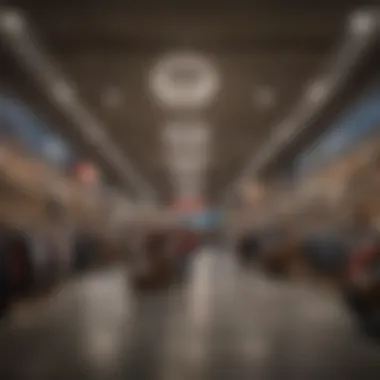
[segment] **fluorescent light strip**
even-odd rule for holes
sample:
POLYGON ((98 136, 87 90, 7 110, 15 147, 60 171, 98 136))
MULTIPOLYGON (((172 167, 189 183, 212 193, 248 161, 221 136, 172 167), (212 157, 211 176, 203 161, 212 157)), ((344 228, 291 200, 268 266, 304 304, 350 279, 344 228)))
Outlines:
POLYGON ((180 180, 174 178, 173 185, 177 194, 177 195, 181 196, 188 195, 197 196, 201 194, 203 190, 203 186, 204 182, 201 178, 198 177, 194 178, 188 178, 180 180))
POLYGON ((198 183, 202 183, 203 182, 204 174, 204 168, 197 168, 194 170, 178 170, 172 167, 168 170, 170 170, 171 175, 174 185, 175 183, 178 188, 178 186, 182 188, 188 186, 193 186, 198 187, 200 186, 196 184, 198 183))
MULTIPOLYGON (((331 61, 328 69, 321 79, 315 82, 311 85, 291 116, 287 120, 291 129, 288 134, 281 130, 275 128, 271 138, 250 161, 238 178, 251 175, 256 176, 258 171, 275 155, 294 139, 298 135, 305 131, 315 120, 327 104, 329 104, 351 73, 364 53, 366 53, 378 36, 380 25, 379 11, 370 13, 362 12, 361 17, 366 13, 371 18, 372 26, 367 28, 363 28, 362 32, 352 34, 352 30, 341 48, 331 61), (316 89, 319 94, 325 96, 316 96, 316 89)), ((228 185, 222 200, 224 204, 228 201, 230 193, 236 189, 237 180, 235 180, 228 185)), ((349 26, 352 28, 352 23, 358 15, 358 13, 351 18, 349 26)), ((280 129, 283 125, 284 124, 280 124, 280 129)))
POLYGON ((192 149, 180 150, 172 150, 168 149, 166 153, 167 161, 169 164, 175 168, 182 169, 191 168, 192 170, 195 168, 202 168, 206 166, 208 161, 208 151, 205 149, 196 149, 193 146, 192 149))
POLYGON ((208 144, 209 138, 209 130, 207 126, 199 123, 188 123, 173 123, 168 125, 164 130, 164 143, 168 145, 179 146, 184 146, 195 145, 199 146, 208 144))
POLYGON ((167 162, 175 190, 179 196, 189 196, 187 195, 198 196, 203 191, 204 177, 208 159, 208 150, 210 135, 208 126, 199 121, 178 121, 169 124, 164 130, 163 137, 167 162))
POLYGON ((203 169, 205 165, 204 163, 199 164, 199 162, 191 162, 191 161, 187 159, 185 160, 180 160, 174 161, 171 165, 174 171, 179 172, 190 172, 190 173, 203 171, 203 169))
POLYGON ((0 36, 7 41, 11 51, 18 57, 27 70, 31 73, 41 86, 51 97, 63 114, 67 116, 79 130, 86 142, 95 146, 103 157, 119 172, 126 187, 133 186, 136 192, 139 197, 153 199, 154 195, 153 189, 139 176, 132 164, 115 146, 111 141, 106 131, 106 127, 81 105, 74 89, 64 77, 57 67, 39 45, 35 37, 32 33, 24 17, 18 12, 14 10, 0 10, 0 36), (11 26, 13 24, 19 24, 17 28, 11 26))

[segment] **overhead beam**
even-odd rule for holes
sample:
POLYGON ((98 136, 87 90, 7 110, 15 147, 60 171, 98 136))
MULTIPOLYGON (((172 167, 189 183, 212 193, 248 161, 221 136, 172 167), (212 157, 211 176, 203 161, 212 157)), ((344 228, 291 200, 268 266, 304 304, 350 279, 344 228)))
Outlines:
POLYGON ((127 156, 119 150, 106 131, 105 125, 90 112, 81 102, 75 88, 65 76, 42 46, 26 19, 21 13, 13 9, 0 8, 0 37, 10 52, 46 95, 48 100, 66 117, 79 133, 84 141, 93 149, 97 150, 105 161, 117 171, 121 183, 128 190, 133 186, 136 199, 148 201, 155 198, 155 192, 142 176, 135 170, 134 166, 127 156))
POLYGON ((273 133, 269 140, 249 161, 237 178, 229 184, 220 201, 226 206, 236 190, 240 179, 246 177, 256 177, 263 173, 274 162, 280 158, 282 153, 291 146, 294 142, 316 126, 321 115, 325 113, 328 108, 346 89, 347 85, 366 60, 379 46, 380 24, 380 14, 378 10, 367 10, 354 13, 349 20, 347 34, 341 46, 329 61, 326 70, 316 79, 288 117, 273 129, 273 133))
POLYGON ((302 51, 323 54, 328 50, 331 45, 330 40, 318 38, 309 38, 306 36, 300 36, 294 39, 282 38, 263 38, 259 39, 245 38, 232 38, 220 40, 208 41, 195 41, 191 39, 183 39, 179 41, 122 36, 110 37, 100 34, 99 35, 68 37, 50 37, 50 43, 58 53, 72 54, 93 52, 112 53, 124 53, 122 52, 145 54, 158 54, 168 50, 173 50, 192 49, 209 53, 221 54, 237 54, 241 53, 266 54, 275 52, 278 53, 285 52, 285 53, 302 51))

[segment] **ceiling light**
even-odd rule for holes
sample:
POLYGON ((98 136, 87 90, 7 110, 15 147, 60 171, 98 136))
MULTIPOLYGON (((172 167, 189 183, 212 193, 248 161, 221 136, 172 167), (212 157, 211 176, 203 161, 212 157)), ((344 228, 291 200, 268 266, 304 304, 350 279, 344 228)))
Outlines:
POLYGON ((118 87, 114 86, 108 88, 103 92, 102 97, 102 102, 106 107, 113 108, 118 108, 121 104, 123 100, 123 95, 121 91, 118 87))
POLYGON ((204 154, 199 160, 197 156, 175 156, 168 154, 168 165, 172 170, 182 172, 201 172, 206 165, 207 162, 204 154))
POLYGON ((166 143, 181 146, 185 145, 190 146, 202 146, 208 142, 208 135, 207 131, 203 130, 175 130, 167 132, 169 133, 166 135, 166 143))
POLYGON ((201 181, 203 176, 203 173, 199 171, 195 171, 193 172, 175 172, 173 177, 177 183, 184 184, 188 184, 197 183, 201 181))
POLYGON ((58 80, 57 82, 53 84, 52 89, 52 91, 57 101, 63 104, 69 104, 74 100, 75 96, 73 89, 66 82, 62 80, 58 80))
POLYGON ((199 178, 200 179, 202 172, 200 171, 195 171, 193 172, 176 172, 175 178, 181 181, 181 182, 183 181, 188 182, 186 181, 198 182, 199 178))
POLYGON ((22 14, 18 11, 14 10, 2 11, 0 9, 0 26, 3 31, 12 35, 18 35, 22 33, 24 29, 25 25, 24 20, 22 14))
POLYGON ((174 188, 177 195, 183 196, 184 195, 197 196, 203 191, 204 176, 204 172, 207 162, 207 149, 209 137, 209 130, 204 123, 198 122, 186 121, 184 122, 178 122, 170 123, 164 130, 164 141, 166 145, 168 164, 169 170, 171 174, 174 188))
POLYGON ((326 81, 320 80, 321 81, 316 81, 310 85, 310 86, 307 90, 307 95, 306 95, 309 101, 313 103, 318 103, 323 100, 327 96, 329 89, 329 88, 326 81))
POLYGON ((275 89, 269 86, 260 86, 253 89, 253 98, 254 104, 260 107, 261 108, 269 108, 273 106, 276 102, 276 94, 275 89))
POLYGON ((0 10, 0 31, 4 33, 7 38, 9 33, 8 29, 20 32, 22 28, 27 29, 27 33, 22 34, 19 38, 9 38, 11 54, 16 58, 18 62, 22 63, 25 67, 39 84, 42 90, 51 96, 55 105, 71 122, 87 140, 95 145, 102 159, 112 165, 119 173, 121 182, 126 184, 129 190, 132 184, 141 200, 146 193, 152 198, 153 192, 149 185, 145 183, 144 179, 135 171, 133 166, 129 159, 122 154, 110 141, 105 128, 100 121, 94 119, 91 115, 79 101, 74 90, 69 81, 65 80, 63 75, 53 62, 50 57, 41 46, 37 38, 27 24, 26 20, 16 11, 9 12, 0 10))
POLYGON ((201 108, 207 106, 213 101, 220 86, 220 80, 215 68, 211 64, 208 60, 200 55, 187 53, 181 54, 173 54, 163 58, 150 72, 149 81, 150 88, 153 94, 162 106, 170 108, 201 108))
POLYGON ((168 161, 171 166, 180 170, 192 170, 196 168, 204 167, 207 162, 206 154, 195 154, 197 155, 183 154, 174 152, 168 153, 168 161))
POLYGON ((188 178, 180 180, 174 178, 173 183, 175 190, 176 193, 182 195, 197 195, 201 193, 203 188, 203 182, 204 181, 199 178, 194 178, 192 179, 188 178))
POLYGON ((297 125, 298 124, 292 124, 287 121, 285 121, 279 124, 277 128, 274 129, 273 134, 274 139, 278 141, 282 141, 290 137, 295 130, 297 125))
POLYGON ((164 138, 166 143, 173 144, 203 144, 207 142, 209 137, 209 129, 203 123, 195 122, 175 122, 177 123, 172 123, 167 126, 164 131, 164 138))
POLYGON ((173 167, 170 171, 170 172, 173 178, 174 178, 179 182, 181 183, 185 182, 190 181, 194 182, 203 181, 204 174, 202 170, 197 169, 193 170, 177 170, 173 167))
POLYGON ((171 147, 167 155, 168 163, 170 166, 172 162, 179 161, 191 161, 198 164, 203 166, 207 163, 209 150, 208 145, 200 147, 201 146, 190 146, 178 147, 180 146, 171 147))
POLYGON ((353 14, 350 19, 350 28, 352 32, 356 35, 360 36, 362 35, 366 35, 374 30, 376 26, 376 17, 372 12, 368 11, 358 11, 354 13, 353 14))

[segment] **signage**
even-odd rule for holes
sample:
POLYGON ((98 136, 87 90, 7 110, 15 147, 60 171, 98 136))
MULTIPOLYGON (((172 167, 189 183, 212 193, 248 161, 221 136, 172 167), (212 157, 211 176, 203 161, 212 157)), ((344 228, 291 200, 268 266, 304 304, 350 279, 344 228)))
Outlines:
POLYGON ((185 215, 183 218, 183 223, 187 226, 192 228, 201 229, 207 229, 216 228, 220 226, 222 219, 221 213, 215 210, 206 210, 202 212, 185 215))
POLYGON ((75 173, 76 171, 76 177, 82 182, 89 185, 95 185, 99 183, 100 181, 100 174, 98 170, 95 166, 90 163, 84 162, 77 164, 76 168, 75 173))
POLYGON ((173 204, 173 209, 178 212, 183 213, 197 213, 201 212, 204 208, 203 200, 199 198, 187 197, 183 198, 180 198, 174 201, 173 204))

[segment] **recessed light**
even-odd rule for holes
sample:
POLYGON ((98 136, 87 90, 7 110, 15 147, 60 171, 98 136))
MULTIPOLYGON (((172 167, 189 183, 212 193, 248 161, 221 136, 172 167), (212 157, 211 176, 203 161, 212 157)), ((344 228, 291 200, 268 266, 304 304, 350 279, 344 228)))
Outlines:
POLYGON ((102 95, 102 102, 104 106, 111 108, 116 108, 120 107, 123 101, 124 97, 119 87, 114 86, 112 86, 106 89, 105 89, 102 95))
POLYGON ((7 33, 11 34, 12 35, 17 35, 23 32, 25 24, 25 22, 21 12, 14 10, 7 10, 9 11, 5 11, 0 14, 0 25, 3 30, 7 33))
POLYGON ((366 35, 375 29, 376 25, 376 16, 372 13, 369 11, 358 11, 354 13, 353 13, 350 19, 350 28, 353 33, 360 36, 361 35, 366 35))
POLYGON ((277 99, 276 98, 276 92, 273 87, 269 86, 256 86, 253 91, 253 96, 252 94, 254 104, 261 108, 269 108, 275 105, 277 99))

